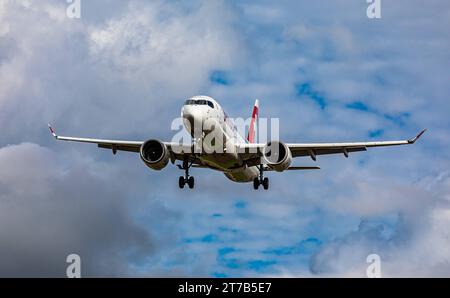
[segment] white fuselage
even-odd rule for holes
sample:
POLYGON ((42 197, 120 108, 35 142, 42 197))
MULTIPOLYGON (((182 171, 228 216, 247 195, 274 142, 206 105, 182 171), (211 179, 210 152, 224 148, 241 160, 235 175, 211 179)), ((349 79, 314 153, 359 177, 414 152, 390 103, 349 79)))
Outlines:
POLYGON ((196 96, 187 100, 181 111, 181 115, 183 119, 184 126, 194 139, 194 142, 201 142, 204 149, 214 151, 205 137, 207 132, 214 128, 220 130, 223 137, 223 146, 222 151, 205 154, 203 149, 197 156, 204 166, 224 172, 225 176, 231 180, 237 182, 249 182, 258 177, 259 171, 256 166, 248 166, 239 158, 237 144, 247 142, 237 131, 232 119, 228 117, 220 105, 213 99, 207 96, 196 96))

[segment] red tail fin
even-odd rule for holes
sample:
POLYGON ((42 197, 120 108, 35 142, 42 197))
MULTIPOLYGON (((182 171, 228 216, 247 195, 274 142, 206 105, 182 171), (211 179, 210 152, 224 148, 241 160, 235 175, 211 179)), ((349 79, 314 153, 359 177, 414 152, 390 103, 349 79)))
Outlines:
POLYGON ((260 101, 256 100, 254 105, 252 113, 252 117, 251 121, 247 138, 248 142, 253 143, 254 143, 255 139, 256 128, 256 124, 258 117, 259 106, 259 102, 260 101))

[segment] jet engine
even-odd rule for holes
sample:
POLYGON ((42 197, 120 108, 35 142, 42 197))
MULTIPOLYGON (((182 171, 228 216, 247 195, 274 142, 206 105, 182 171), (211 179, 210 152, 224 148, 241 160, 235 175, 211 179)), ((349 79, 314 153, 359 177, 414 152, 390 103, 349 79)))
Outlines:
POLYGON ((141 146, 140 150, 140 154, 141 158, 146 165, 150 168, 154 170, 160 170, 164 168, 168 164, 169 160, 169 152, 167 146, 159 140, 148 140, 141 146))
POLYGON ((290 149, 284 143, 277 141, 271 141, 264 147, 263 152, 263 156, 264 160, 268 167, 278 172, 281 172, 289 168, 292 161, 292 155, 290 149))

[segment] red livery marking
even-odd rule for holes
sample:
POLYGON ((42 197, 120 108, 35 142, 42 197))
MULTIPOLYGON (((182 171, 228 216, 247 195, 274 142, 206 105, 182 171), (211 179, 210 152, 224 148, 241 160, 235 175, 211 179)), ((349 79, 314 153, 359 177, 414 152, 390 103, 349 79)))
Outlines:
POLYGON ((253 109, 251 123, 250 122, 249 132, 247 138, 247 139, 250 143, 254 143, 255 139, 255 125, 258 115, 259 108, 258 105, 258 101, 256 101, 253 109))

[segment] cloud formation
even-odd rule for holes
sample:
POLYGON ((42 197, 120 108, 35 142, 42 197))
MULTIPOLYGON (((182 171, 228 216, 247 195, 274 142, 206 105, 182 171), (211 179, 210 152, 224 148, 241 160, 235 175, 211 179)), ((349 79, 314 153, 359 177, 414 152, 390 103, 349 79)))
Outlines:
POLYGON ((107 164, 101 170, 88 159, 73 156, 69 166, 49 149, 30 143, 16 145, 0 148, 0 163, 3 169, 0 173, 0 199, 2 206, 0 213, 0 238, 2 242, 0 249, 0 275, 6 277, 19 276, 23 277, 38 276, 64 276, 66 265, 65 258, 72 253, 77 253, 82 256, 84 276, 118 276, 130 274, 129 261, 137 262, 143 260, 156 249, 151 237, 147 231, 135 223, 123 198, 127 193, 128 186, 111 182, 112 175, 98 175, 98 171, 109 171, 107 164))
MULTIPOLYGON (((391 210, 399 212, 394 218, 392 226, 382 222, 373 222, 362 220, 357 229, 328 243, 315 252, 311 259, 310 266, 312 272, 318 274, 322 273, 339 275, 343 272, 349 275, 362 275, 367 265, 362 262, 370 254, 375 253, 380 255, 383 267, 382 272, 384 277, 393 277, 397 276, 410 277, 433 276, 437 277, 448 276, 450 272, 449 261, 450 255, 447 249, 449 242, 449 231, 447 227, 450 222, 450 202, 448 197, 450 182, 449 172, 444 172, 435 177, 428 177, 419 182, 427 192, 403 193, 391 189, 390 194, 391 199, 406 197, 409 202, 403 202, 391 210)), ((382 206, 387 204, 382 197, 378 204, 382 206)), ((363 206, 369 210, 377 210, 369 206, 363 206)), ((381 210, 380 214, 387 214, 386 210, 381 210)), ((373 193, 376 189, 366 189, 373 193)), ((362 199, 367 197, 361 194, 362 199)))

